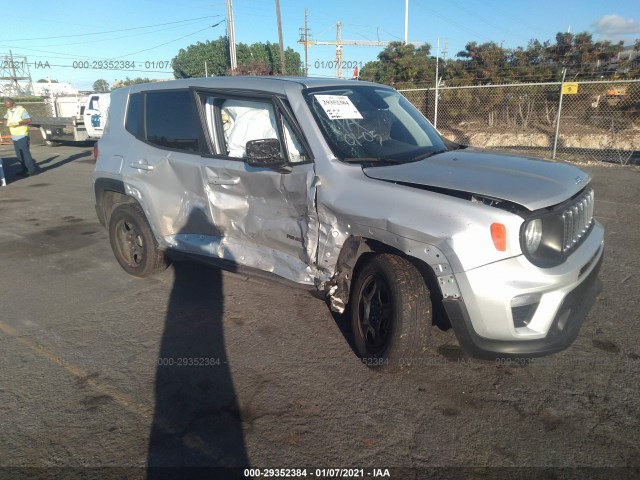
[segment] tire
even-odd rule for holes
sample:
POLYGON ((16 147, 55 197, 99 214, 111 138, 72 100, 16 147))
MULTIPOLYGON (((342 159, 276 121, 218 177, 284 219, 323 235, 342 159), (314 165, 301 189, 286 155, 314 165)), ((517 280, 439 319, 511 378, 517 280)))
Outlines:
POLYGON ((365 264, 358 270, 351 291, 350 308, 355 350, 365 364, 372 368, 391 371, 399 370, 420 362, 420 357, 429 345, 432 310, 429 291, 421 274, 414 265, 402 257, 391 254, 379 254, 366 260, 365 264))
POLYGON ((143 212, 139 206, 134 204, 122 204, 115 207, 110 217, 109 224, 109 237, 113 253, 117 261, 126 272, 133 276, 144 278, 167 268, 168 264, 165 259, 164 253, 160 249, 143 212))

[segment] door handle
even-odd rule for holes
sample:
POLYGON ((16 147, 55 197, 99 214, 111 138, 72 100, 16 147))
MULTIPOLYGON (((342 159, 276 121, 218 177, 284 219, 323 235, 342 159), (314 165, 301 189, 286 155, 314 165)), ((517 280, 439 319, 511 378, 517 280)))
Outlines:
POLYGON ((236 185, 240 182, 240 178, 238 177, 233 177, 223 178, 212 176, 208 176, 208 183, 212 185, 236 185))
POLYGON ((150 171, 154 170, 154 166, 152 165, 147 164, 143 163, 137 163, 133 162, 129 164, 131 168, 141 170, 150 171))

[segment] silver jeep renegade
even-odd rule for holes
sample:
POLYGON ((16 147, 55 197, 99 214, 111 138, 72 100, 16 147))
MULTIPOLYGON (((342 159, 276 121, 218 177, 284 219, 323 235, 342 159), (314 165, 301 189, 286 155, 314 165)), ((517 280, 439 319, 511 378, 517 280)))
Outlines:
POLYGON ((428 346, 431 327, 437 316, 452 327, 464 352, 475 357, 536 356, 557 352, 572 343, 599 291, 598 273, 603 257, 603 227, 593 219, 594 195, 588 175, 571 165, 486 151, 452 143, 440 135, 417 109, 392 88, 372 83, 323 79, 258 77, 218 77, 137 85, 113 91, 105 134, 99 142, 94 179, 97 217, 108 229, 115 258, 128 273, 142 278, 166 267, 169 258, 186 256, 222 266, 268 273, 323 293, 333 311, 350 315, 356 351, 367 365, 389 368, 416 363, 428 346))

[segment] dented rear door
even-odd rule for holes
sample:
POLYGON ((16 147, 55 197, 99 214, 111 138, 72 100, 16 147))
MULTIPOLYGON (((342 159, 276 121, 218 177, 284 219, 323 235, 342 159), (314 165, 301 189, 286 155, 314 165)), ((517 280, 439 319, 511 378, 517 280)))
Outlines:
POLYGON ((137 139, 129 142, 122 169, 123 176, 126 180, 127 193, 138 200, 143 208, 156 237, 164 248, 175 248, 208 255, 220 241, 220 233, 212 221, 207 198, 200 172, 204 153, 209 151, 201 126, 193 94, 187 89, 175 90, 164 90, 137 93, 129 96, 125 129, 137 139))

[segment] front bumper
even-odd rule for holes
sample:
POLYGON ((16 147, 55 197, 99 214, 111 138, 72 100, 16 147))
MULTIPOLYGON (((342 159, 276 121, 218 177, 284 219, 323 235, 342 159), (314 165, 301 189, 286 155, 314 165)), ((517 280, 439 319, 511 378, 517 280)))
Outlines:
POLYGON ((483 267, 474 272, 467 272, 458 279, 463 293, 461 300, 443 300, 449 319, 463 350, 468 355, 480 358, 513 357, 530 357, 547 355, 564 349, 574 341, 588 313, 602 288, 598 276, 603 260, 603 228, 598 224, 592 234, 570 262, 559 269, 529 269, 521 257, 483 267), (528 326, 519 327, 512 314, 511 298, 523 294, 535 293, 541 297, 528 326))

